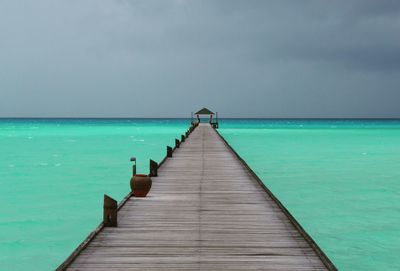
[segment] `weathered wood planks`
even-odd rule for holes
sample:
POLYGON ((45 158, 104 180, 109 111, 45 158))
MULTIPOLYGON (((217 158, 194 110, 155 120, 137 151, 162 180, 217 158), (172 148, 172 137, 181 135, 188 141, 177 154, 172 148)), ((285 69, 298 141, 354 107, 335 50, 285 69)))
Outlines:
POLYGON ((101 228, 69 265, 67 270, 326 270, 335 268, 308 236, 282 208, 277 200, 263 189, 254 175, 209 124, 198 126, 188 138, 174 152, 172 157, 167 159, 158 170, 158 177, 153 177, 153 187, 146 198, 129 198, 118 212, 118 228, 101 228))

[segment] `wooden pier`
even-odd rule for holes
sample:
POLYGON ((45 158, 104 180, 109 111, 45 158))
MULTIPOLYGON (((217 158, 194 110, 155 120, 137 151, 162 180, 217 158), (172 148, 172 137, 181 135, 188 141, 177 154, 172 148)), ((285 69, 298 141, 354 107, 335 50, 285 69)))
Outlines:
POLYGON ((158 169, 158 177, 152 177, 153 183, 151 190, 146 198, 127 197, 118 208, 118 227, 105 227, 101 224, 57 270, 65 270, 224 270, 336 270, 336 268, 315 243, 282 205, 210 124, 200 124, 180 146, 173 151, 172 157, 167 158, 158 169))

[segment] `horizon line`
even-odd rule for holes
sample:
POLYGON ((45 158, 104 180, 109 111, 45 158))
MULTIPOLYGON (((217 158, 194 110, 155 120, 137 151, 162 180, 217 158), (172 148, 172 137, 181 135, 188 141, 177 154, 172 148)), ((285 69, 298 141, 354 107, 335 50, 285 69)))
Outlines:
MULTIPOLYGON (((217 119, 234 119, 241 120, 239 119, 248 120, 258 120, 256 119, 263 120, 400 120, 400 117, 220 117, 217 119)), ((192 119, 189 117, 0 117, 0 120, 9 119, 77 119, 75 120, 84 119, 104 119, 104 120, 108 119, 112 120, 113 119, 127 119, 125 120, 134 119, 166 119, 164 120, 171 119, 192 119)))

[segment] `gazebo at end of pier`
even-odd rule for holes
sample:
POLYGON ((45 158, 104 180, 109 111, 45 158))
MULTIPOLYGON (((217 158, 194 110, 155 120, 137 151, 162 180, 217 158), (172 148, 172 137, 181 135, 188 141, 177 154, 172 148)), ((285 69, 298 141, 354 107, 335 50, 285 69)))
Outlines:
MULTIPOLYGON (((215 113, 208 109, 209 108, 204 107, 203 108, 195 113, 194 113, 197 117, 197 122, 200 123, 201 121, 200 116, 205 115, 209 115, 209 122, 213 128, 218 128, 218 112, 215 113), (213 120, 213 115, 215 115, 215 120, 213 120)), ((192 120, 192 124, 193 122, 193 112, 191 118, 192 120)))

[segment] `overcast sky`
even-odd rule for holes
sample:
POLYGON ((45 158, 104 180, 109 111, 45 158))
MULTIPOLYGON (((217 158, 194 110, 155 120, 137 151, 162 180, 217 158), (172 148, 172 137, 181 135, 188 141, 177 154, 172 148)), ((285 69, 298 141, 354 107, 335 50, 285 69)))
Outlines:
POLYGON ((190 112, 206 106, 226 117, 400 117, 400 1, 370 0, 260 1, 211 0, 207 1, 155 1, 42 0, 32 1, 0 0, 0 117, 190 117, 190 112))

